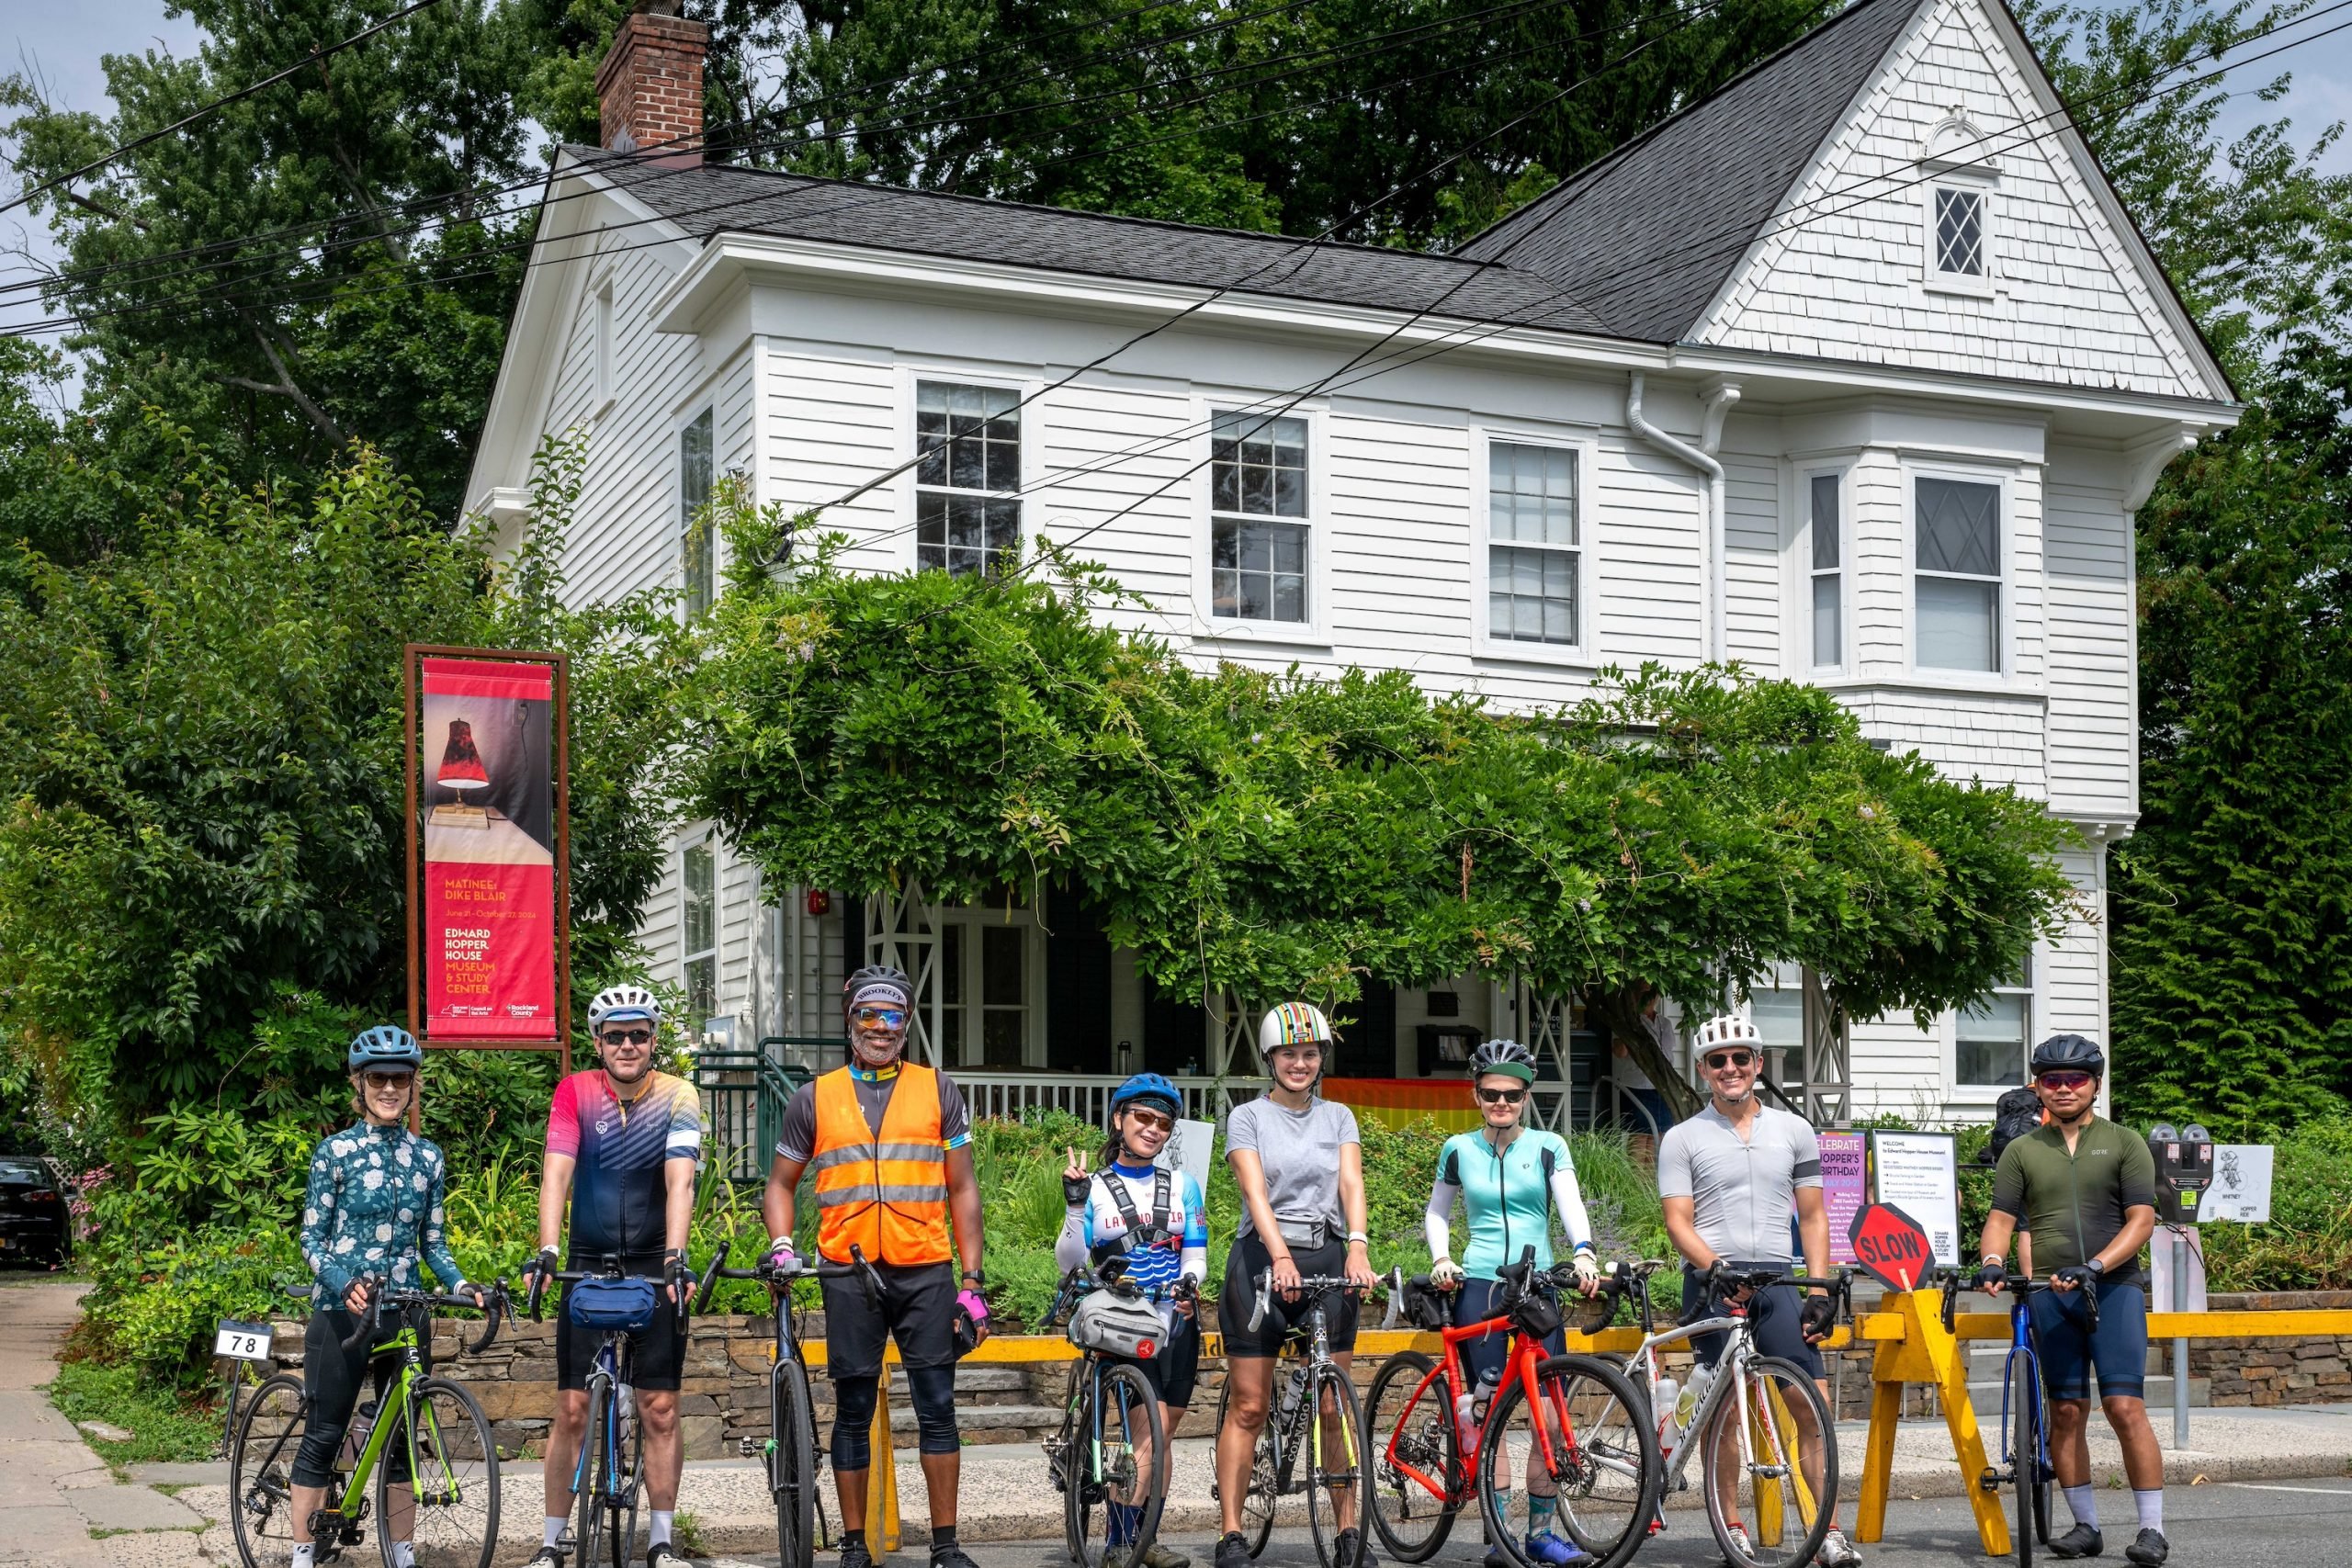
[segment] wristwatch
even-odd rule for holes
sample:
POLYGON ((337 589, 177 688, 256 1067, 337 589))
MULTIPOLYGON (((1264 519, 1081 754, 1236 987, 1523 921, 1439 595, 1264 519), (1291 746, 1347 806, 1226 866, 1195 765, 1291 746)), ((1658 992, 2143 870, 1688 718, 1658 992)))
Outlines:
POLYGON ((1369 1236, 1366 1233, 1360 1231, 1351 1231, 1347 1234, 1346 1241, 1350 1244, 1354 1245, 1360 1244, 1368 1245, 1369 1236))
POLYGON ((978 1269, 967 1269, 962 1271, 961 1280, 968 1282, 979 1289, 986 1290, 986 1283, 984 1271, 978 1269))

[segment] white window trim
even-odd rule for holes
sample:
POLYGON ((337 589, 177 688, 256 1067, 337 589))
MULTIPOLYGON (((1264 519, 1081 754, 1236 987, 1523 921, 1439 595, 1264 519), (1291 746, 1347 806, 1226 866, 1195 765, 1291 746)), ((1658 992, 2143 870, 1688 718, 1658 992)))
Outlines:
POLYGON ((1189 445, 1193 472, 1193 641, 1328 649, 1332 647, 1330 626, 1329 473, 1331 459, 1328 410, 1307 404, 1288 408, 1261 406, 1283 394, 1239 390, 1225 394, 1194 395, 1191 411, 1195 437, 1189 445), (1306 531, 1307 619, 1302 623, 1220 618, 1214 615, 1213 539, 1217 515, 1212 509, 1213 418, 1227 412, 1247 412, 1305 420, 1307 426, 1307 517, 1265 521, 1302 523, 1306 531))
POLYGON ((1902 532, 1901 547, 1901 615, 1905 671, 1913 682, 1951 689, 2008 692, 2027 689, 2028 683, 2018 680, 2018 582, 2013 477, 2011 468, 1905 460, 1900 464, 1902 532), (1995 638, 1998 670, 1986 671, 1921 666, 1917 658, 1917 479, 1924 477, 1993 486, 1999 491, 1996 534, 1999 553, 2000 623, 1995 638))
MULTIPOLYGON (((1990 1108, 2015 1086, 1963 1085, 1957 1077, 1957 1033, 1958 1010, 1948 1010, 1938 1018, 1936 1029, 1940 1057, 1940 1074, 1949 1103, 1990 1108)), ((2029 957, 2030 982, 2023 990, 2027 999, 2021 1066, 2030 1062, 2030 1054, 2045 1023, 2047 1002, 2043 990, 2048 970, 2047 949, 2037 942, 2029 957)), ((2024 1081, 2030 1083, 2030 1072, 2024 1081)))
MULTIPOLYGON (((1043 400, 1035 400, 1043 387, 1042 380, 990 369, 937 362, 911 361, 898 365, 895 391, 895 442, 891 464, 906 463, 916 456, 915 421, 918 383, 927 381, 973 386, 1011 392, 1021 401, 1016 412, 1021 422, 1021 513, 1013 551, 1014 565, 1026 563, 1038 530, 1033 520, 1045 499, 1040 491, 1043 400)), ((918 497, 922 489, 915 468, 910 466, 896 485, 893 510, 898 540, 892 552, 898 570, 920 570, 918 552, 918 497)))
POLYGON ((1954 168, 1939 171, 1921 183, 1922 245, 1922 285, 1928 291, 1990 299, 1998 292, 2000 243, 1998 178, 1973 169, 1954 168), (1979 276, 1945 271, 1938 267, 1937 203, 1939 191, 1963 192, 1979 197, 1984 269, 1979 276))
POLYGON ((934 1064, 950 1072, 978 1073, 989 1071, 1042 1070, 1046 1066, 1046 941, 1033 904, 1007 910, 1001 905, 951 906, 940 911, 940 925, 959 925, 963 930, 964 958, 968 1000, 964 1004, 977 1017, 982 1006, 978 988, 981 931, 990 926, 1012 926, 1024 929, 1023 959, 1025 994, 1022 1066, 1016 1070, 942 1062, 934 1064))
MULTIPOLYGON (((673 529, 673 557, 677 570, 681 615, 688 613, 686 600, 690 589, 686 580, 686 530, 688 521, 685 509, 682 440, 684 431, 707 413, 711 422, 711 483, 714 493, 719 481, 729 471, 721 463, 721 429, 717 419, 718 396, 715 389, 706 386, 689 401, 684 412, 673 416, 669 437, 669 502, 673 529)), ((715 528, 710 540, 712 603, 715 606, 725 584, 724 539, 715 528)))
POLYGON ((1598 637, 1597 509, 1591 502, 1599 450, 1598 437, 1589 433, 1494 422, 1473 424, 1470 446, 1469 502, 1469 584, 1473 656, 1479 660, 1589 669, 1605 662, 1598 637), (1578 643, 1571 646, 1493 637, 1490 626, 1491 449, 1495 444, 1545 447, 1571 452, 1577 463, 1578 643))
POLYGON ((1792 465, 1792 516, 1794 521, 1790 545, 1792 613, 1787 620, 1794 632, 1787 665, 1797 675, 1836 679, 1856 671, 1857 592, 1854 457, 1845 456, 1831 459, 1813 459, 1792 465), (1815 479, 1835 476, 1838 488, 1839 662, 1826 665, 1814 663, 1813 585, 1814 578, 1812 487, 1815 479))
POLYGON ((594 286, 591 295, 594 380, 590 414, 591 420, 600 420, 616 406, 615 283, 609 272, 594 286))
MULTIPOLYGON (((725 867, 715 827, 707 824, 680 832, 677 842, 677 873, 676 935, 678 960, 677 976, 682 997, 690 997, 689 964, 707 954, 712 965, 711 1018, 722 1016, 724 979, 722 955, 724 938, 723 894, 725 867), (686 871, 687 858, 693 851, 708 847, 712 863, 710 948, 688 949, 687 916, 690 894, 686 871)), ((699 1039, 707 1020, 687 1018, 680 1032, 699 1039)))

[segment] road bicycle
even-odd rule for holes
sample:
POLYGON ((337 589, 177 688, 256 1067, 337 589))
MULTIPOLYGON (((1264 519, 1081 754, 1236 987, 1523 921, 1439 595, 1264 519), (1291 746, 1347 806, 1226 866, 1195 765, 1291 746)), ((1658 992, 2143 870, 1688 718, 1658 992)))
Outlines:
MULTIPOLYGON (((317 1564, 334 1563, 365 1540, 371 1477, 379 1556, 391 1568, 399 1543, 411 1543, 419 1568, 489 1568, 496 1544, 499 1512, 499 1459, 489 1423, 472 1395, 460 1383, 430 1375, 426 1343, 417 1325, 435 1308, 478 1310, 470 1298, 378 1286, 343 1350, 372 1343, 370 1359, 399 1359, 376 1401, 355 1409, 322 1506, 308 1521, 317 1564), (399 1329, 378 1344, 387 1314, 396 1314, 399 1329)), ((282 1568, 294 1547, 292 1472, 312 1408, 300 1374, 282 1371, 266 1380, 244 1404, 229 1449, 232 1529, 244 1568, 282 1568)), ((493 1342, 508 1306, 503 1280, 486 1292, 484 1332, 462 1352, 479 1356, 493 1342)), ((288 1294, 312 1301, 312 1288, 291 1287, 288 1294)))
POLYGON ((1645 1404, 1622 1369, 1599 1356, 1545 1354, 1543 1341, 1562 1325, 1553 1295, 1575 1282, 1572 1265, 1536 1270, 1529 1247, 1519 1262, 1497 1270, 1504 1290, 1496 1315, 1465 1325, 1452 1323, 1455 1303, 1426 1276, 1392 1276, 1390 1312, 1442 1335, 1442 1359, 1408 1350, 1389 1358, 1369 1390, 1374 1527, 1395 1557, 1405 1562, 1424 1562, 1444 1544, 1460 1509, 1476 1494, 1489 1542, 1524 1568, 1532 1564, 1525 1540, 1550 1529, 1575 1544, 1599 1568, 1618 1568, 1639 1548, 1657 1506, 1661 1466, 1645 1404), (1507 1329, 1511 1336, 1500 1382, 1471 1387, 1462 1365, 1463 1344, 1507 1329), (1556 1517, 1537 1526, 1536 1498, 1555 1498, 1556 1517))
MULTIPOLYGON (((625 1568, 635 1559, 639 1502, 645 1486, 641 1425, 637 1418, 631 1374, 635 1327, 594 1328, 599 1342, 586 1377, 588 1412, 570 1485, 580 1513, 570 1542, 558 1541, 559 1551, 577 1553, 575 1568, 625 1568)), ((585 1282, 630 1280, 618 1258, 607 1258, 599 1269, 537 1274, 528 1296, 527 1315, 539 1322, 545 1288, 550 1281, 571 1287, 585 1282)), ((686 1331, 692 1281, 683 1282, 671 1307, 680 1335, 686 1331)), ((658 1294, 662 1284, 648 1280, 657 1293, 653 1311, 662 1310, 658 1294)))
MULTIPOLYGON (((1157 1393, 1136 1361, 1082 1346, 1067 1379, 1061 1427, 1044 1445, 1054 1486, 1063 1495, 1067 1548, 1071 1561, 1093 1568, 1134 1568, 1155 1540, 1169 1488, 1170 1455, 1157 1393), (1114 1546, 1110 1539, 1114 1507, 1132 1508, 1124 1540, 1114 1546), (1097 1540, 1093 1525, 1097 1505, 1101 1506, 1103 1531, 1097 1540)), ((1125 1258, 1112 1258, 1098 1272, 1075 1267, 1065 1275, 1045 1321, 1048 1329, 1093 1291, 1103 1290, 1137 1303, 1158 1303, 1125 1278, 1125 1258)), ((1190 1280, 1179 1280, 1182 1299, 1191 1299, 1190 1280)))
MULTIPOLYGON (((1611 1316, 1620 1302, 1631 1301, 1645 1338, 1624 1363, 1655 1427, 1664 1467, 1659 1488, 1661 1497, 1687 1488, 1691 1456, 1699 1453, 1709 1525, 1726 1561, 1737 1568, 1795 1568, 1813 1562, 1833 1521, 1839 1471, 1834 1423, 1812 1375, 1792 1361, 1758 1354, 1745 1304, 1728 1302, 1723 1313, 1657 1332, 1648 1280, 1669 1264, 1653 1258, 1623 1269, 1612 1264, 1603 1287, 1611 1316), (1657 1354, 1660 1348, 1712 1334, 1726 1335, 1729 1341, 1711 1370, 1693 1369, 1691 1386, 1669 1401, 1657 1354)), ((1696 1277, 1710 1310, 1718 1295, 1783 1284, 1827 1290, 1845 1316, 1849 1282, 1844 1274, 1816 1279, 1775 1269, 1729 1270, 1718 1264, 1696 1277)))
POLYGON ((762 1459, 776 1511, 780 1568, 809 1568, 823 1537, 822 1502, 817 1477, 824 1457, 816 1437, 810 1379, 800 1342, 792 1283, 804 1277, 842 1277, 856 1273, 865 1280, 869 1305, 879 1303, 879 1284, 859 1249, 854 1248, 852 1265, 809 1264, 795 1257, 786 1268, 771 1268, 765 1261, 751 1269, 714 1269, 706 1273, 694 1310, 700 1314, 717 1279, 755 1280, 768 1285, 772 1292, 775 1338, 770 1382, 771 1426, 767 1439, 742 1438, 743 1455, 762 1459))
MULTIPOLYGON (((2004 1360, 2000 1462, 1984 1470, 1977 1480, 1980 1489, 1991 1495, 2006 1484, 2014 1489, 2012 1550, 2019 1568, 2030 1568, 2037 1547, 2050 1541, 2055 1472, 2049 1448, 2049 1400, 2029 1302, 2031 1293, 2053 1289, 2048 1280, 2011 1279, 2007 1283, 2012 1338, 2004 1360)), ((1958 1270, 1939 1269, 1942 1283, 1942 1317, 1946 1331, 1951 1331, 1962 1277, 1958 1270)), ((2086 1307, 2086 1341, 2098 1330, 2098 1306, 2094 1288, 2076 1290, 2086 1307)))
MULTIPOLYGON (((1340 1561, 1337 1535, 1351 1522, 1356 1480, 1367 1467, 1368 1447, 1360 1401, 1349 1374, 1331 1359, 1324 1301, 1336 1292, 1363 1290, 1342 1276, 1302 1276, 1298 1294, 1310 1299, 1305 1325, 1293 1324, 1282 1359, 1295 1362, 1280 1384, 1256 1443, 1249 1484, 1242 1505, 1243 1533, 1254 1560, 1269 1541, 1279 1497, 1304 1493, 1311 1534, 1321 1568, 1357 1568, 1354 1561, 1340 1561), (1295 1473, 1303 1453, 1305 1476, 1295 1473)), ((1248 1326, 1254 1332, 1261 1325, 1272 1300, 1272 1272, 1258 1274, 1248 1326)), ((1216 1430, 1224 1430, 1233 1386, 1229 1370, 1220 1401, 1216 1430)))

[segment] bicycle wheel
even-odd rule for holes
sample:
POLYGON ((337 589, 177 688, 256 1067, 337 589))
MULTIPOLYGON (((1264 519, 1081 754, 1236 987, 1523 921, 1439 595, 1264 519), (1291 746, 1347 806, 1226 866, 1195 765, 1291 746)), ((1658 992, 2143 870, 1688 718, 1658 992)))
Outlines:
POLYGON ((1359 1507, 1363 1489, 1358 1483, 1367 1470, 1368 1440, 1360 1401, 1350 1376, 1336 1364, 1327 1364, 1313 1369, 1307 1391, 1306 1435, 1298 1459, 1306 1467, 1306 1511, 1321 1568, 1355 1568, 1361 1558, 1363 1525, 1359 1507), (1345 1548, 1339 1537, 1351 1529, 1356 1533, 1345 1548))
POLYGON ((2041 1391, 2028 1357, 2022 1354, 2010 1355, 2006 1397, 2010 1419, 2009 1439, 2014 1498, 2012 1548, 2019 1568, 2030 1568, 2039 1539, 2045 1539, 2037 1529, 2036 1505, 2041 1489, 2037 1418, 2041 1391))
POLYGON ((772 1376, 773 1447, 770 1457, 770 1481, 776 1509, 781 1568, 810 1568, 815 1550, 816 1462, 811 1394, 807 1371, 797 1360, 780 1359, 772 1376))
POLYGON ((1531 1407, 1522 1383, 1508 1382, 1498 1389, 1481 1435, 1477 1481, 1481 1511, 1490 1541, 1522 1566, 1534 1561, 1527 1542, 1548 1532, 1573 1543, 1593 1560, 1593 1568, 1619 1568, 1640 1547, 1656 1506, 1662 1469, 1645 1400, 1620 1367, 1599 1358, 1572 1354, 1544 1359, 1536 1369, 1536 1400, 1531 1407))
POLYGON ((408 1422, 390 1432, 377 1474, 378 1540, 386 1568, 395 1568, 395 1539, 406 1517, 417 1568, 488 1568, 496 1545, 500 1499, 498 1459, 489 1424, 471 1393, 458 1383, 428 1377, 411 1391, 408 1422))
POLYGON ((587 1461, 581 1473, 579 1522, 574 1532, 578 1546, 577 1568, 628 1568, 634 1541, 636 1468, 631 1436, 635 1423, 615 1406, 619 1403, 616 1389, 600 1382, 592 1382, 589 1415, 583 1440, 587 1461))
POLYGON ((1374 1378, 1368 1393, 1366 1423, 1372 1447, 1370 1495, 1373 1524, 1391 1557, 1407 1563, 1424 1562, 1442 1546, 1453 1525, 1462 1494, 1457 1470, 1458 1441, 1452 1416, 1449 1382, 1430 1377, 1435 1363, 1424 1354, 1407 1350, 1391 1357, 1374 1378))
POLYGON ((289 1558, 294 1541, 291 1497, 291 1470, 307 1426, 308 1403, 300 1377, 284 1372, 267 1379, 244 1400, 230 1451, 230 1508, 235 1539, 244 1568, 280 1568, 289 1558))
MULTIPOLYGON (((1270 1540, 1279 1491, 1281 1450, 1274 1413, 1270 1410, 1265 1425, 1261 1429, 1254 1447, 1247 1488, 1240 1508, 1241 1529, 1251 1560, 1260 1556, 1270 1540)), ((1216 1432, 1227 1430, 1231 1393, 1231 1379, 1229 1368, 1220 1396, 1216 1432)), ((1270 1391, 1270 1399, 1279 1394, 1279 1379, 1276 1389, 1270 1391)))
POLYGON ((1696 1440, 1700 1442, 1710 1524, 1725 1558, 1737 1568, 1794 1568, 1813 1562, 1833 1517, 1838 1480, 1836 1438, 1826 1406, 1809 1374, 1787 1360, 1758 1357, 1746 1362, 1744 1399, 1729 1389, 1714 1403, 1696 1440), (1746 1549, 1731 1534, 1736 1527, 1743 1532, 1746 1549))
POLYGON ((1168 1453, 1157 1397, 1148 1380, 1131 1363, 1106 1363, 1099 1367, 1080 1407, 1078 1426, 1068 1451, 1069 1483, 1064 1486, 1066 1538, 1071 1560, 1089 1568, 1132 1568, 1154 1540, 1166 1495, 1168 1453))

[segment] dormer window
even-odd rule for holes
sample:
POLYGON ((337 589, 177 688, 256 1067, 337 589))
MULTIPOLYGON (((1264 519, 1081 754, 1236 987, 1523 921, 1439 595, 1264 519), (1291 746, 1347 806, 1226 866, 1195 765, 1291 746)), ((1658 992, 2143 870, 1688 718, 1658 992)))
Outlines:
POLYGON ((1923 186, 1923 270, 1928 288, 1947 292, 1991 296, 1996 290, 1994 203, 2000 186, 2000 166, 1990 155, 1992 140, 1955 111, 1937 126, 1921 147, 1920 165, 1927 178, 1923 186))
POLYGON ((1985 195, 1978 190, 1940 186, 1934 188, 1934 265, 1938 276, 1975 280, 1985 276, 1985 195))

